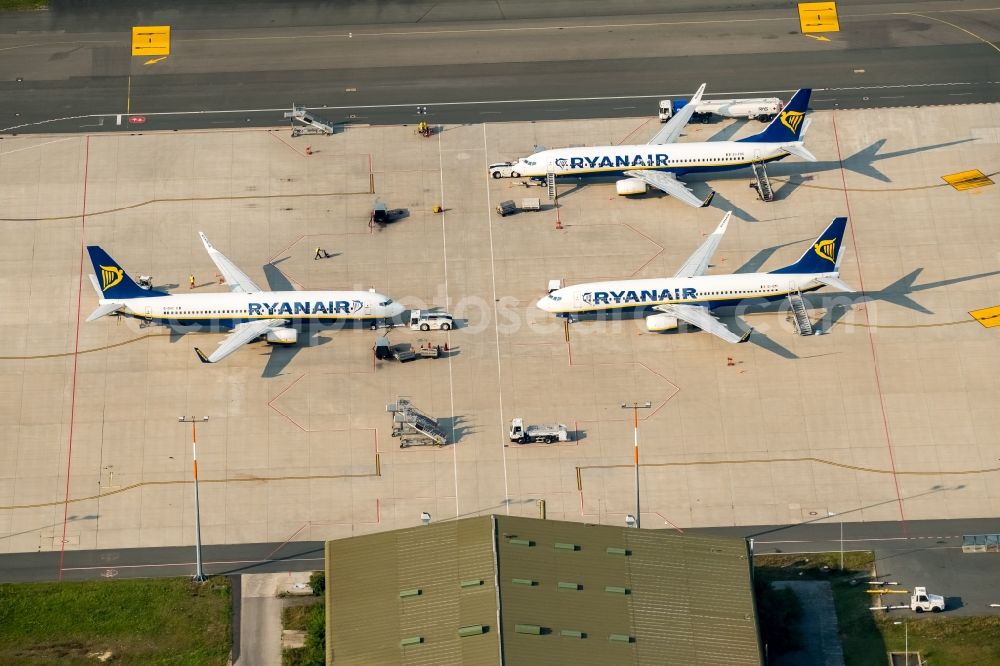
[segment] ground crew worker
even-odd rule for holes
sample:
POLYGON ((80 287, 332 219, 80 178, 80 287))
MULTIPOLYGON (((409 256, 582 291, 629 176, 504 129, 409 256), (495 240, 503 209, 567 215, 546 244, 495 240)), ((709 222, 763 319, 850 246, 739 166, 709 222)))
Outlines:
POLYGON ((314 258, 314 260, 322 258, 330 258, 331 255, 325 250, 317 246, 314 258))
POLYGON ((189 289, 191 289, 195 288, 195 278, 193 275, 189 275, 189 289))

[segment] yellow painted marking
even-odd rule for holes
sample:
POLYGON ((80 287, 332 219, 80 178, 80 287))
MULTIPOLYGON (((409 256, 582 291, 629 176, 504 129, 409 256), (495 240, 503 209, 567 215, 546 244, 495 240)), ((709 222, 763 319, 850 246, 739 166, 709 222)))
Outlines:
POLYGON ((981 323, 985 328, 1000 326, 1000 306, 994 306, 992 307, 968 312, 973 318, 981 323))
POLYGON ((170 37, 170 26, 133 26, 132 31, 132 56, 164 56, 169 55, 170 37))
POLYGON ((950 22, 934 17, 916 13, 908 13, 908 14, 921 17, 930 20, 937 21, 957 29, 967 34, 989 46, 999 53, 1000 53, 1000 47, 988 40, 962 27, 950 22))
POLYGON ((977 188, 994 184, 994 181, 977 169, 973 169, 944 176, 941 177, 954 188, 959 191, 977 188))
POLYGON ((806 36, 819 41, 829 41, 831 40, 827 37, 820 35, 819 36, 810 34, 805 34, 805 36, 806 36))
POLYGON ((167 56, 160 56, 162 57, 155 58, 148 60, 143 63, 144 65, 148 65, 155 64, 165 59, 166 59, 167 56))
POLYGON ((799 3, 798 8, 800 24, 802 33, 833 32, 839 32, 839 21, 835 2, 813 2, 811 3, 799 3))

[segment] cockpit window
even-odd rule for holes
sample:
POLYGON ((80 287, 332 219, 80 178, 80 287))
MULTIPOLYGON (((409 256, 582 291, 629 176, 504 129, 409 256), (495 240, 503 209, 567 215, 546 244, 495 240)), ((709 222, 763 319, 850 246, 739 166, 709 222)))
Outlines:
POLYGON ((531 166, 535 166, 536 164, 536 162, 525 159, 524 158, 524 163, 531 166))
POLYGON ((561 298, 563 297, 552 294, 550 294, 549 297, 552 301, 559 301, 563 299, 561 298))
POLYGON ((393 302, 392 298, 387 300, 379 303, 379 307, 384 307, 392 304, 393 302))

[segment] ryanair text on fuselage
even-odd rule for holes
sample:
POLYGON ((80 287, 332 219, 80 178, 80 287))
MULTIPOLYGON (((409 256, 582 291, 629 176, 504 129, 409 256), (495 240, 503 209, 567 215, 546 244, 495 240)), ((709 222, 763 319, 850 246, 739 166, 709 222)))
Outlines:
POLYGON ((565 158, 559 158, 555 160, 555 165, 561 168, 579 169, 654 167, 664 167, 669 165, 669 156, 665 153, 643 155, 639 154, 585 156, 565 158))

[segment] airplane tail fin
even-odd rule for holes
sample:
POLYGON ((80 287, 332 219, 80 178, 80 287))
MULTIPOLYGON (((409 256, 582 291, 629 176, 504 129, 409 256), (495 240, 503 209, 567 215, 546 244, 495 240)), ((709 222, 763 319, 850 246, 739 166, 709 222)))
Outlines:
POLYGON ((803 128, 803 123, 811 94, 811 89, 799 89, 782 110, 768 125, 762 132, 739 140, 739 142, 758 143, 788 143, 800 141, 803 128))
POLYGON ((773 274, 808 274, 831 273, 837 272, 839 268, 839 260, 847 221, 847 217, 839 217, 834 219, 828 227, 804 253, 796 263, 769 272, 773 274))
POLYGON ((99 246, 86 246, 96 275, 95 288, 99 288, 99 294, 102 299, 124 300, 125 299, 164 296, 169 294, 161 291, 142 289, 135 283, 118 263, 99 246))

